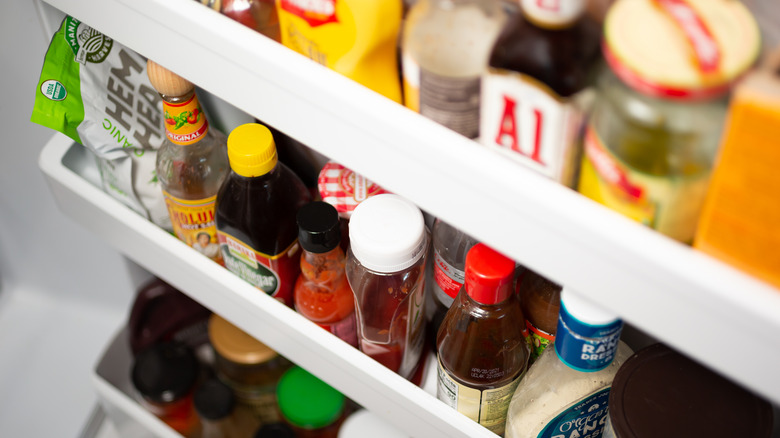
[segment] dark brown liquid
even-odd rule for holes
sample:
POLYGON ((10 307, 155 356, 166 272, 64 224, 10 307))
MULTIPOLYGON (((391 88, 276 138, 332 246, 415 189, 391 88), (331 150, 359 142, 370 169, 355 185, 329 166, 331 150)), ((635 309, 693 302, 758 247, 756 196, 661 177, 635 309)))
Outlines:
POLYGON ((545 84, 561 97, 570 97, 583 89, 591 82, 593 73, 591 67, 600 55, 599 45, 601 34, 600 27, 589 18, 584 16, 567 28, 555 30, 541 28, 531 23, 520 13, 514 14, 498 38, 490 57, 489 66, 525 74, 545 84))
POLYGON ((532 271, 528 270, 519 287, 519 291, 522 308, 525 317, 532 325, 550 334, 555 334, 557 329, 559 311, 560 309, 560 296, 561 286, 548 280, 532 271))

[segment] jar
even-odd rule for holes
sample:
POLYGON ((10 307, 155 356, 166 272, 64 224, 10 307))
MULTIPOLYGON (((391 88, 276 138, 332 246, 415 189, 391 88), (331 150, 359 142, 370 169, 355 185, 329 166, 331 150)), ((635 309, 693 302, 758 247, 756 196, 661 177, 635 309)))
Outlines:
POLYGON ((638 351, 622 365, 615 377, 609 399, 609 419, 603 437, 608 438, 638 438, 663 436, 669 438, 701 436, 716 437, 766 438, 772 434, 772 409, 770 404, 726 379, 662 344, 655 344, 638 351))
POLYGON ((350 247, 348 252, 346 270, 349 283, 355 296, 359 345, 363 352, 398 374, 415 382, 423 357, 425 327, 424 306, 424 271, 430 238, 421 211, 411 202, 397 195, 383 194, 365 200, 355 209, 350 222, 350 247))
POLYGON ((234 394, 230 388, 217 379, 210 379, 201 384, 195 392, 194 397, 194 406, 200 418, 201 426, 200 438, 237 438, 241 436, 246 436, 248 431, 243 431, 236 415, 236 402, 234 394))
POLYGON ((132 383, 138 394, 140 404, 176 431, 185 436, 190 436, 199 431, 199 421, 193 405, 193 393, 199 371, 199 364, 193 351, 183 343, 176 341, 169 341, 150 346, 137 354, 132 366, 131 377, 132 383))
POLYGON ((285 373, 279 382, 277 390, 278 407, 282 418, 291 426, 297 438, 336 438, 340 427, 345 417, 346 397, 342 394, 300 367, 296 366, 285 373))
POLYGON ((609 10, 604 27, 603 53, 609 67, 604 69, 598 81, 598 96, 584 138, 584 154, 579 183, 579 191, 590 198, 678 241, 688 243, 692 241, 714 163, 727 110, 727 93, 735 80, 752 65, 759 53, 760 37, 756 22, 741 2, 725 0, 619 0, 609 10))
POLYGON ((218 377, 235 392, 237 401, 250 407, 263 423, 278 421, 275 392, 278 380, 291 365, 287 359, 221 317, 214 313, 209 322, 209 336, 215 351, 215 370, 218 377))

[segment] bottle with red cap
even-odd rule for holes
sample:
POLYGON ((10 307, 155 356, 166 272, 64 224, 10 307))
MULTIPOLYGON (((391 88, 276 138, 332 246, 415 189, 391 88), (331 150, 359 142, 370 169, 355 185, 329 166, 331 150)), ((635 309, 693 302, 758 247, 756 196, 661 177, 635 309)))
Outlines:
POLYGON ((528 365, 529 354, 523 335, 523 316, 519 300, 513 292, 513 282, 515 271, 515 262, 481 243, 471 248, 466 256, 465 283, 443 321, 437 337, 438 353, 438 374, 437 397, 450 406, 499 435, 503 435, 510 400, 528 365))

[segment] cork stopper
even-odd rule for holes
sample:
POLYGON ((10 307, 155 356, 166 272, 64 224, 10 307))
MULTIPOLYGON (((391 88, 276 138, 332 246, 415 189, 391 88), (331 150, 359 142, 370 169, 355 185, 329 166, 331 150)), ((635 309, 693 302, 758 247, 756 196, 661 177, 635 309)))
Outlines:
POLYGON ((147 74, 152 85, 158 93, 167 96, 183 96, 189 93, 195 88, 193 84, 187 80, 168 70, 151 60, 147 60, 147 74))

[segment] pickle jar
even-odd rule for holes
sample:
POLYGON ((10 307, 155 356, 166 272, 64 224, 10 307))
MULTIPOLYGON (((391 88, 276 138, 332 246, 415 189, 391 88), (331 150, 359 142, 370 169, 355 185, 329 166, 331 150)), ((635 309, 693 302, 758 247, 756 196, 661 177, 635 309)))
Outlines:
POLYGON ((619 0, 609 9, 604 26, 603 52, 606 64, 598 80, 598 96, 584 136, 584 153, 579 182, 579 191, 590 198, 680 242, 691 243, 718 151, 722 128, 727 112, 728 92, 739 76, 750 68, 759 54, 760 34, 755 20, 742 3, 728 0, 619 0))

